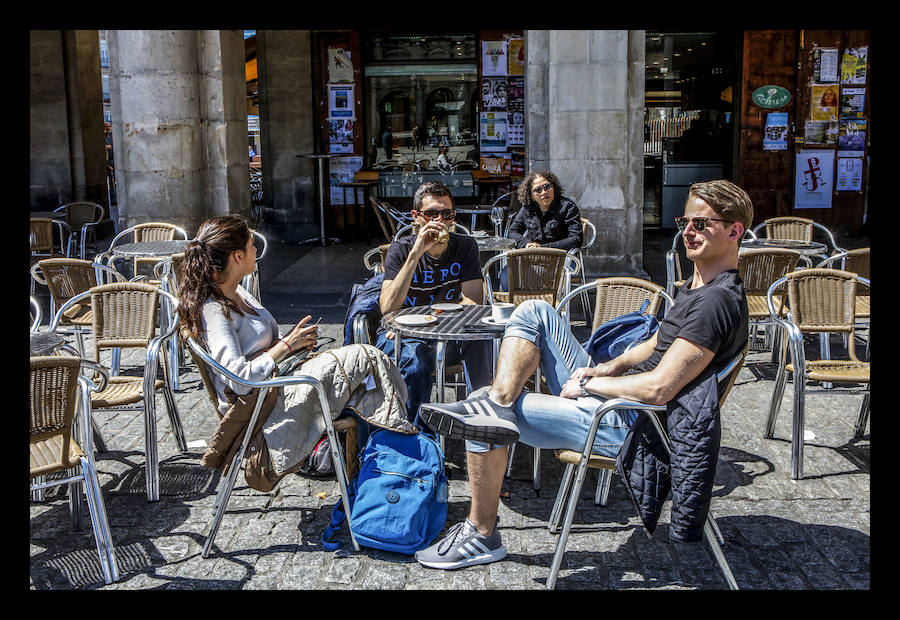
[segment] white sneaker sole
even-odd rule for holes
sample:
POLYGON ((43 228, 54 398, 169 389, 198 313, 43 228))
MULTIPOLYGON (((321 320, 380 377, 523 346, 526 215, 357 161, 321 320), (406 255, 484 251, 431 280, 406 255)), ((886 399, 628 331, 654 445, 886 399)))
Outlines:
POLYGON ((507 552, 506 548, 502 546, 493 551, 469 558, 467 558, 453 562, 444 562, 426 561, 420 560, 417 556, 415 559, 422 565, 426 567, 438 569, 451 570, 471 566, 495 562, 501 560, 506 557, 507 552))
POLYGON ((462 416, 423 405, 420 409, 420 415, 433 431, 448 438, 478 441, 499 445, 508 445, 517 442, 519 437, 519 432, 515 424, 499 418, 487 416, 462 416))

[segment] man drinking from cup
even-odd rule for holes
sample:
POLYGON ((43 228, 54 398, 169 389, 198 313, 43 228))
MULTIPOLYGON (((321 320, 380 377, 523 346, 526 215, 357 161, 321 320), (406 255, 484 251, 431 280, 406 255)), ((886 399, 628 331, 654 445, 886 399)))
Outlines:
MULTIPOLYGON (((413 234, 402 237, 392 242, 385 259, 384 279, 378 304, 383 315, 404 307, 427 306, 440 303, 481 304, 483 297, 483 284, 477 244, 470 236, 451 232, 456 215, 450 190, 440 182, 426 182, 416 190, 413 200, 413 234)), ((414 420, 422 401, 430 399, 435 365, 433 342, 407 337, 402 339, 398 366, 408 386, 407 414, 410 420, 414 420)), ((453 365, 463 361, 470 390, 487 385, 490 380, 491 345, 489 341, 449 342, 446 349, 447 365, 453 365)), ((376 347, 390 355, 394 355, 395 333, 381 328, 376 336, 376 347)))

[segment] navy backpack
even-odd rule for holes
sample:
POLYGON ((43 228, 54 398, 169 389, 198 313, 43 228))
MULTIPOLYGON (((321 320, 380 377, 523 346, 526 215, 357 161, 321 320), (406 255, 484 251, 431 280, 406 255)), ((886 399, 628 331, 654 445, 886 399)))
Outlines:
POLYGON ((639 310, 616 317, 599 326, 583 346, 595 363, 601 363, 606 362, 620 355, 633 344, 637 344, 649 338, 658 328, 658 320, 651 314, 643 315, 650 302, 645 299, 639 310))
MULTIPOLYGON (((437 441, 424 433, 406 434, 386 429, 377 429, 370 435, 363 451, 359 454, 360 470, 357 476, 348 483, 351 530, 359 545, 410 555, 427 546, 442 530, 446 521, 448 506, 448 483, 444 467, 444 456, 437 441)), ((325 550, 335 550, 341 547, 341 542, 331 540, 346 519, 342 501, 334 505, 330 524, 321 537, 325 550)))

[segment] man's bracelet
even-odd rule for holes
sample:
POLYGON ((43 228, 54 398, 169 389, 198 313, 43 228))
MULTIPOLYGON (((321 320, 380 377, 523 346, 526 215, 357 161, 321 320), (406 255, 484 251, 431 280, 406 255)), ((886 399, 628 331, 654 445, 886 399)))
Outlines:
POLYGON ((587 376, 583 376, 579 381, 579 387, 581 390, 583 397, 589 397, 593 395, 587 391, 585 385, 589 381, 591 377, 587 376))

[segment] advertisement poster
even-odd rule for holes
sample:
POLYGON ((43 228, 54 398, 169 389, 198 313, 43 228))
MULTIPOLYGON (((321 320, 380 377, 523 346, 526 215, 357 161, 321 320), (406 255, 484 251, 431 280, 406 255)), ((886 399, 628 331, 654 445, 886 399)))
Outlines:
POLYGON ((511 162, 510 167, 512 176, 520 177, 524 177, 525 173, 525 157, 523 152, 519 152, 513 151, 511 154, 511 162))
POLYGON ((340 48, 328 48, 328 77, 327 81, 330 83, 353 82, 353 68, 350 56, 350 52, 340 48))
POLYGON ((507 103, 508 119, 508 134, 507 141, 509 145, 525 145, 525 112, 524 89, 524 78, 520 77, 511 77, 508 81, 508 99, 507 103))
POLYGON ((354 85, 340 84, 328 84, 328 99, 329 103, 328 120, 346 119, 355 120, 354 91, 354 85))
POLYGON ((867 124, 865 120, 845 120, 840 122, 840 132, 838 138, 838 151, 842 157, 864 157, 866 137, 866 130, 867 124))
POLYGON ((805 125, 804 140, 806 144, 834 146, 838 143, 839 126, 837 121, 806 121, 805 125))
POLYGON ((837 157, 837 172, 836 189, 839 191, 861 191, 862 183, 862 158, 837 157))
POLYGON ((510 153, 494 153, 496 154, 480 156, 480 165, 481 169, 495 175, 509 175, 511 170, 511 157, 510 153))
POLYGON ((511 76, 524 76, 525 57, 524 54, 524 39, 518 38, 509 39, 508 68, 508 74, 511 76))
POLYGON ((507 112, 480 112, 480 147, 482 151, 507 151, 507 112))
POLYGON ((482 76, 506 76, 508 69, 507 63, 508 49, 508 41, 482 41, 482 76))
POLYGON ((817 48, 814 52, 814 60, 813 81, 820 83, 834 83, 838 82, 839 57, 839 48, 817 48))
POLYGON ((812 85, 811 108, 811 120, 820 121, 833 121, 838 119, 839 113, 838 87, 834 85, 812 85))
MULTIPOLYGON (((351 157, 330 157, 329 164, 330 205, 344 205, 344 189, 339 185, 352 181, 356 172, 361 169, 364 159, 360 156, 355 156, 351 157)), ((347 190, 347 197, 352 200, 351 190, 347 190)))
POLYGON ((867 57, 868 47, 847 48, 843 56, 841 66, 841 84, 857 84, 862 85, 866 83, 867 65, 867 57))
POLYGON ((354 121, 349 119, 343 120, 329 120, 329 153, 352 153, 354 148, 353 141, 353 135, 354 121))
POLYGON ((768 113, 766 116, 766 124, 763 145, 763 150, 787 150, 788 113, 768 113))
POLYGON ((840 117, 843 119, 860 119, 864 118, 865 101, 865 88, 843 88, 841 94, 841 100, 840 117))
POLYGON ((482 80, 482 110, 495 111, 506 111, 507 107, 508 89, 506 77, 484 77, 482 80))
POLYGON ((807 150, 796 154, 794 208, 831 208, 834 189, 835 152, 831 150, 807 150))

